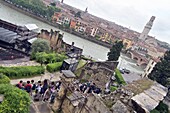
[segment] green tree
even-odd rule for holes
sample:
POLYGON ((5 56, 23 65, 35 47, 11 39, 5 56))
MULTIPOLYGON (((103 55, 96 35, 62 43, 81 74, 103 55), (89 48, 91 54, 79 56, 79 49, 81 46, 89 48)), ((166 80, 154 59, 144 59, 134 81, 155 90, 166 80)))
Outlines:
POLYGON ((6 76, 4 74, 0 73, 0 84, 9 84, 10 83, 10 79, 6 76))
POLYGON ((31 101, 30 100, 29 94, 27 92, 15 87, 10 84, 0 84, 0 96, 1 94, 4 95, 4 100, 3 100, 1 104, 0 102, 0 113, 29 113, 30 105, 31 101))
POLYGON ((78 11, 75 15, 75 17, 81 18, 81 11, 78 11))
POLYGON ((56 6, 56 3, 54 2, 49 4, 52 6, 56 6))
POLYGON ((155 66, 151 73, 150 73, 148 77, 153 80, 154 80, 163 85, 169 87, 170 85, 170 51, 167 51, 164 56, 165 57, 161 59, 161 62, 158 62, 155 66))
POLYGON ((116 41, 114 45, 113 43, 112 49, 111 47, 110 52, 109 51, 107 55, 108 57, 108 61, 117 61, 120 55, 120 53, 123 47, 123 45, 122 41, 116 41))
POLYGON ((31 49, 32 47, 31 54, 32 58, 34 59, 36 53, 39 52, 47 52, 47 54, 50 50, 50 45, 49 41, 48 41, 44 39, 39 39, 35 40, 32 44, 32 46, 31 49))

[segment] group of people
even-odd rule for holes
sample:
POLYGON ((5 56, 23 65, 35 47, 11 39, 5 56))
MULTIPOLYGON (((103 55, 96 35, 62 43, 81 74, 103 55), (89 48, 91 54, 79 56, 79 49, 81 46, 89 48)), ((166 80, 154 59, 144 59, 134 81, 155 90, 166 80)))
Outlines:
POLYGON ((46 79, 42 82, 43 81, 39 81, 35 83, 34 80, 28 81, 25 83, 21 80, 16 86, 21 89, 26 91, 28 93, 33 97, 34 101, 38 101, 41 100, 45 102, 46 101, 50 101, 50 103, 54 103, 55 97, 57 96, 59 89, 60 91, 61 81, 53 82, 49 81, 46 79))
POLYGON ((100 88, 97 87, 95 83, 90 81, 91 82, 83 83, 84 84, 80 83, 79 86, 80 93, 81 92, 85 94, 88 94, 94 92, 92 93, 100 94, 102 92, 100 88))

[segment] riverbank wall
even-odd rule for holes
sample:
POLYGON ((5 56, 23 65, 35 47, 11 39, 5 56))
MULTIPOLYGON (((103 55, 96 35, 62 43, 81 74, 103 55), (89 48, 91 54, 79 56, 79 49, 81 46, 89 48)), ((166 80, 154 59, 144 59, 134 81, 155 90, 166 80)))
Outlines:
POLYGON ((73 31, 70 29, 66 29, 62 27, 62 26, 51 22, 44 18, 38 16, 32 13, 17 7, 12 4, 9 3, 3 0, 0 0, 0 4, 1 2, 2 4, 7 6, 26 15, 38 20, 43 22, 49 25, 57 28, 61 30, 71 34, 87 40, 92 42, 98 44, 107 48, 111 48, 112 46, 111 44, 104 42, 101 41, 96 39, 93 37, 81 34, 77 32, 73 31))

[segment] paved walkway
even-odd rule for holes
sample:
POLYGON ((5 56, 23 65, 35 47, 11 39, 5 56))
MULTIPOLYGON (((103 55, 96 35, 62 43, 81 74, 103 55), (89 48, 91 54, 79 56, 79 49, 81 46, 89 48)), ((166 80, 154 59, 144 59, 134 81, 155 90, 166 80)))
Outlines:
POLYGON ((27 61, 25 62, 18 63, 4 64, 0 64, 0 66, 6 67, 10 67, 21 66, 40 66, 40 64, 34 61, 27 61))
MULTIPOLYGON (((28 78, 14 79, 10 81, 12 85, 15 85, 16 84, 21 80, 25 82, 29 80, 29 81, 34 80, 36 82, 40 81, 39 80, 43 81, 45 79, 50 79, 51 75, 51 73, 46 72, 44 75, 40 76, 39 76, 28 78)), ((54 74, 54 78, 53 76, 52 81, 58 81, 59 80, 61 75, 63 74, 59 72, 53 73, 54 74)))
POLYGON ((126 83, 130 83, 137 80, 141 79, 141 76, 139 74, 132 72, 128 74, 124 73, 126 74, 122 74, 123 77, 126 83))
POLYGON ((23 62, 27 62, 31 60, 30 59, 29 57, 24 57, 26 58, 22 58, 13 60, 2 60, 1 59, 0 64, 15 64, 23 62))

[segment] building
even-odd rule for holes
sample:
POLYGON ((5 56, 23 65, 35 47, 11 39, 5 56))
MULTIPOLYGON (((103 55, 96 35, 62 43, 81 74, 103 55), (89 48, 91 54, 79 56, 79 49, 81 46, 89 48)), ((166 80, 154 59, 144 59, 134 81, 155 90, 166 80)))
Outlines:
POLYGON ((75 31, 81 33, 85 33, 87 25, 86 23, 80 20, 76 20, 76 22, 75 31))
POLYGON ((70 27, 71 29, 75 29, 76 25, 76 21, 73 19, 71 19, 70 23, 70 27))
POLYGON ((62 66, 61 65, 61 70, 71 70, 73 73, 75 71, 78 65, 79 61, 75 59, 70 59, 72 58, 64 60, 62 66))
POLYGON ((70 22, 71 20, 66 14, 58 12, 55 12, 53 16, 52 17, 52 21, 60 25, 66 25, 70 26, 70 22))
MULTIPOLYGON (((15 49, 24 53, 29 54, 29 53, 31 49, 31 42, 30 44, 29 40, 37 37, 38 35, 39 34, 29 29, 34 29, 35 27, 35 25, 31 24, 31 27, 30 25, 22 26, 18 26, 8 22, 1 20, 0 21, 0 46, 3 47, 9 48, 11 49, 15 49)), ((36 27, 37 29, 37 26, 36 27)))
POLYGON ((98 28, 97 27, 93 27, 89 25, 86 27, 85 33, 88 37, 89 36, 95 37, 98 31, 98 28))
POLYGON ((123 39, 123 44, 126 50, 131 48, 133 43, 130 39, 125 39, 127 38, 123 39))
POLYGON ((157 59, 151 58, 149 61, 149 62, 144 70, 144 73, 142 75, 142 79, 144 77, 148 77, 149 73, 150 74, 157 63, 158 62, 161 60, 157 59))
POLYGON ((151 18, 144 28, 141 34, 140 35, 139 39, 143 40, 144 41, 147 39, 148 35, 148 34, 150 31, 152 27, 153 23, 155 19, 155 16, 152 16, 151 18))

